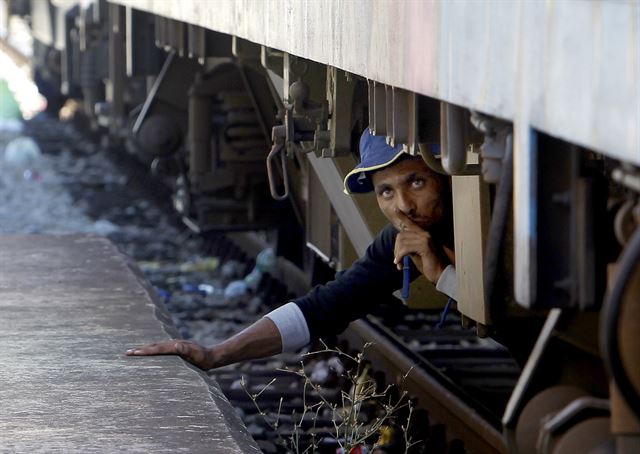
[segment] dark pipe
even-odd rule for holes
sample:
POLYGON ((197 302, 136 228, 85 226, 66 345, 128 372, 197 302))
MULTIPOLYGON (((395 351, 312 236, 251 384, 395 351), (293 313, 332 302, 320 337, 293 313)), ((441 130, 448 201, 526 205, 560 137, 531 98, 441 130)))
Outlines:
POLYGON ((463 124, 465 120, 465 112, 464 108, 443 102, 442 101, 440 109, 441 160, 443 169, 450 175, 476 175, 480 174, 480 166, 476 164, 468 165, 466 161, 467 155, 464 142, 464 131, 463 124))
POLYGON ((189 146, 190 176, 197 179, 198 176, 203 175, 213 170, 212 162, 211 143, 212 128, 211 127, 211 98, 195 93, 191 93, 188 104, 189 114, 188 118, 189 126, 188 140, 189 146))
POLYGON ((429 149, 428 144, 420 143, 418 146, 424 161, 431 170, 439 174, 447 175, 442 166, 441 161, 437 159, 429 149))
MULTIPOLYGON (((620 353, 620 348, 618 334, 619 323, 621 318, 623 301, 627 287, 634 275, 640 263, 640 227, 638 227, 632 236, 622 253, 613 285, 605 300, 602 311, 601 324, 601 348, 608 370, 620 393, 636 416, 640 420, 640 393, 631 381, 624 366, 620 353)), ((633 304, 639 304, 635 300, 633 304)))
POLYGON ((505 153, 502 164, 502 170, 494 202, 494 206, 487 241, 487 249, 486 258, 484 266, 485 304, 487 304, 491 318, 495 323, 496 318, 495 308, 492 303, 495 297, 495 287, 503 246, 506 228, 511 210, 513 183, 513 165, 512 136, 508 135, 506 140, 505 153))

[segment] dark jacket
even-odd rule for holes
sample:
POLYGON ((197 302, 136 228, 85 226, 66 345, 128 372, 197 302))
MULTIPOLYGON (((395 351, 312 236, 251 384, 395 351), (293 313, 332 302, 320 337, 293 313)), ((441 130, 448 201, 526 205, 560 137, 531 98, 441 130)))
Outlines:
MULTIPOLYGON (((352 265, 348 270, 338 273, 334 281, 315 287, 306 295, 293 301, 301 310, 306 320, 312 340, 323 336, 341 333, 351 321, 358 319, 371 312, 373 308, 389 298, 394 291, 402 288, 403 276, 394 263, 394 248, 397 231, 392 225, 387 225, 376 237, 373 242, 367 249, 366 254, 352 265)), ((410 262, 411 281, 421 275, 414 264, 410 262)))

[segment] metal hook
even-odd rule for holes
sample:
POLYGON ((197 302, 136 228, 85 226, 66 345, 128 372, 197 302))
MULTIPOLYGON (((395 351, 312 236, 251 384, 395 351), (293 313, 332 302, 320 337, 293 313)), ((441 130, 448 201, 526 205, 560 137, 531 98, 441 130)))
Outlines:
POLYGON ((270 191, 271 195, 275 200, 280 201, 287 199, 289 195, 289 186, 286 165, 286 160, 285 153, 283 153, 284 144, 275 142, 267 157, 267 169, 270 191), (284 184, 284 193, 281 195, 277 193, 275 182, 274 173, 272 167, 272 162, 278 154, 280 154, 281 160, 283 182, 284 184))

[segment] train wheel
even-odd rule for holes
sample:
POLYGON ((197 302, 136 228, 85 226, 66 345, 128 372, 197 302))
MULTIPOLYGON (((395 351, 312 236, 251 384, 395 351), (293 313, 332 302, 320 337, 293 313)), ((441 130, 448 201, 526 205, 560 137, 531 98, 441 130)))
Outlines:
POLYGON ((524 408, 518 422, 516 429, 516 441, 519 454, 537 454, 537 441, 543 418, 546 416, 557 412, 574 400, 587 394, 584 390, 571 386, 556 386, 546 389, 534 396, 527 404, 524 408))

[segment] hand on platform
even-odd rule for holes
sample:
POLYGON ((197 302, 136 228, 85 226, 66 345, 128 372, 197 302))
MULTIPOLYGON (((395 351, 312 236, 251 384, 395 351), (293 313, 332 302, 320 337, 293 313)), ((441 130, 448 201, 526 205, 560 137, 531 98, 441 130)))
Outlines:
POLYGON ((228 339, 210 348, 204 347, 192 341, 178 340, 173 340, 155 343, 125 351, 127 356, 176 355, 201 369, 207 370, 246 360, 271 356, 282 352, 282 342, 279 331, 274 322, 267 317, 263 317, 245 329, 228 339))
POLYGON ((144 356, 167 355, 176 355, 188 362, 203 370, 208 370, 216 366, 216 355, 213 348, 206 348, 195 342, 182 340, 167 341, 149 344, 142 347, 130 349, 126 351, 126 356, 144 356))

